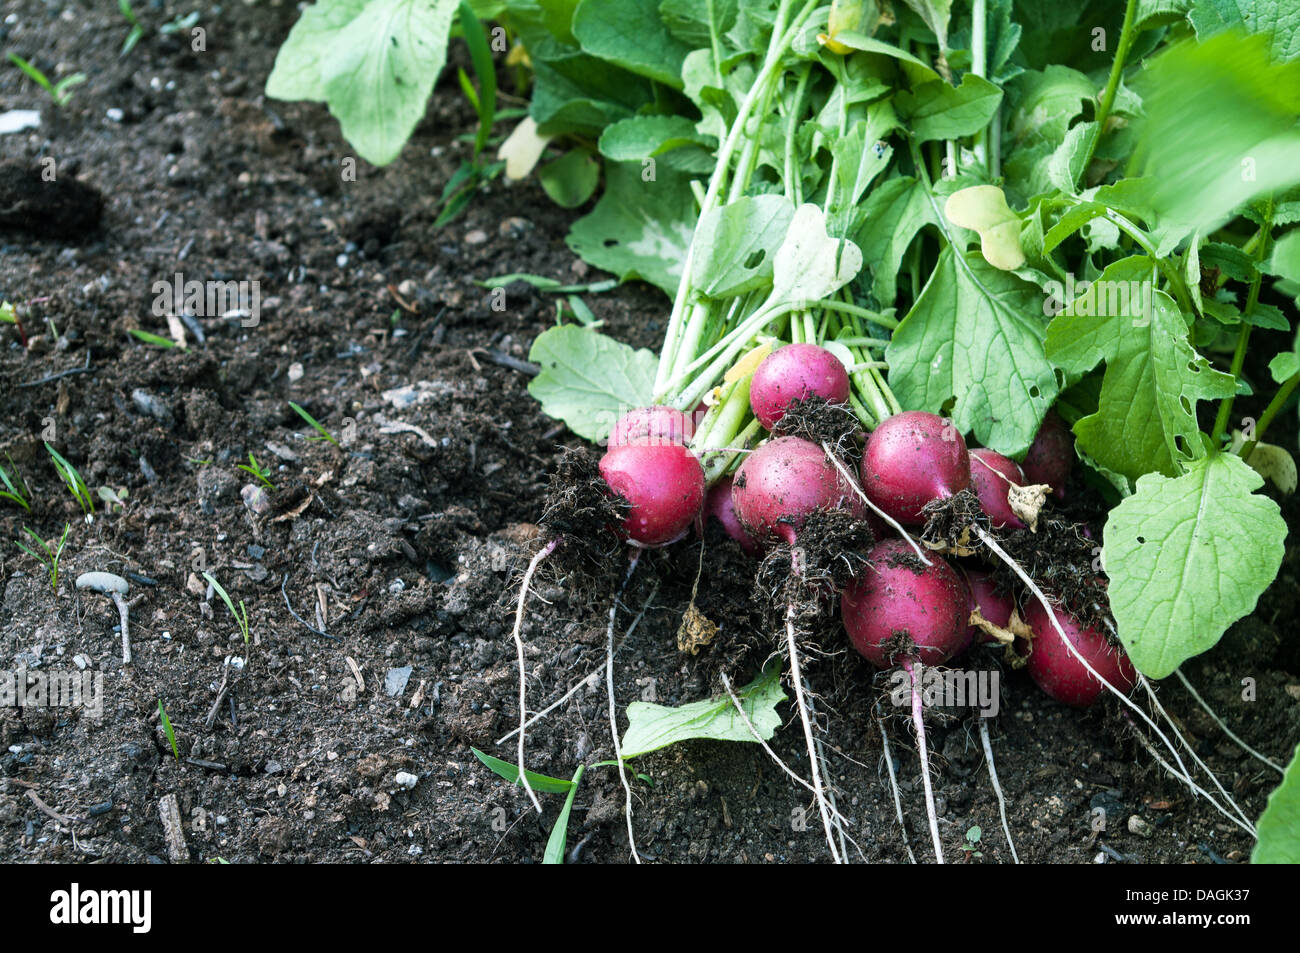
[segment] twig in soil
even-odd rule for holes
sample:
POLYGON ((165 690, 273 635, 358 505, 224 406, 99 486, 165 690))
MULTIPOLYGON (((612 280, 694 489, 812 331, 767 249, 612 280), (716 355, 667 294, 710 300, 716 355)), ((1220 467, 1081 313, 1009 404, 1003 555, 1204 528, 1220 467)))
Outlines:
POLYGON ((187 863, 191 859, 184 835, 182 819, 177 798, 173 792, 161 798, 159 802, 159 813, 166 840, 169 860, 173 863, 187 863))
POLYGON ((312 633, 335 641, 342 641, 339 636, 333 635, 312 626, 296 613, 291 604, 286 589, 289 575, 287 572, 282 581, 282 594, 288 610, 292 617, 312 633))
POLYGON ((527 718, 526 695, 526 681, 527 677, 524 648, 521 633, 524 611, 532 579, 540 563, 555 550, 559 543, 558 536, 532 557, 523 578, 521 586, 512 635, 516 646, 519 681, 519 709, 520 725, 517 749, 519 776, 520 780, 538 814, 542 813, 541 805, 528 779, 525 767, 525 751, 527 718))
MULTIPOLYGON (((1051 606, 1042 591, 1018 563, 1007 554, 991 535, 978 525, 972 524, 971 528, 981 541, 1017 575, 1039 602, 1069 651, 1103 687, 1117 697, 1121 703, 1134 711, 1156 734, 1174 758, 1181 771, 1177 772, 1155 754, 1155 750, 1141 733, 1137 732, 1139 739, 1170 773, 1184 782, 1194 794, 1202 795, 1224 816, 1254 836, 1254 829, 1249 825, 1244 825, 1205 790, 1195 783, 1173 744, 1152 718, 1125 694, 1100 675, 1075 647, 1062 628, 1051 606)), ((1187 746, 1174 725, 1174 734, 1187 746)), ((1131 717, 1124 711, 1125 717, 1132 723, 1131 717)))
POLYGON ((979 721, 981 739, 989 775, 998 803, 1002 826, 1014 864, 1020 864, 1012 837, 1007 816, 1004 795, 997 776, 988 728, 986 719, 980 716, 979 721))
POLYGON ((229 666, 224 666, 222 678, 217 690, 217 695, 209 712, 205 719, 205 729, 210 731, 215 723, 220 707, 225 698, 229 688, 229 675, 230 671, 229 666))
POLYGON ((27 789, 26 795, 40 811, 57 822, 69 826, 80 819, 72 816, 61 814, 52 808, 42 800, 35 790, 27 789))
POLYGON ((893 760, 891 747, 886 727, 877 702, 876 707, 876 716, 882 739, 883 751, 896 810, 896 814, 907 853, 912 864, 918 863, 910 844, 893 760))
POLYGON ((904 539, 913 549, 924 565, 928 566, 932 563, 922 548, 894 518, 890 516, 874 504, 865 493, 856 480, 843 465, 827 443, 823 442, 821 446, 825 454, 838 471, 841 476, 868 507, 880 517, 904 539))
POLYGON ((540 374, 540 366, 534 363, 516 358, 495 348, 472 348, 467 353, 471 355, 476 354, 484 354, 491 363, 516 371, 531 377, 540 374))
MULTIPOLYGON (((602 664, 575 682, 561 697, 530 717, 523 727, 528 728, 573 697, 576 693, 598 676, 604 668, 602 664)), ((637 615, 615 647, 615 655, 625 642, 635 631, 658 592, 659 586, 657 582, 637 615)), ((496 744, 502 744, 519 732, 520 728, 515 728, 497 740, 496 744)))
POLYGON ((929 772, 928 753, 923 715, 923 708, 920 689, 920 670, 924 667, 919 658, 911 658, 904 656, 899 663, 907 674, 911 685, 911 706, 913 723, 917 734, 917 741, 928 820, 937 864, 945 864, 938 827, 937 814, 929 772))
POLYGON ((802 723, 810 764, 814 792, 833 862, 839 864, 843 862, 835 843, 830 815, 830 810, 823 787, 809 713, 804 694, 801 669, 795 635, 795 603, 792 599, 787 607, 786 618, 786 636, 791 665, 791 680, 795 688, 796 700, 802 723))
MULTIPOLYGON (((631 553, 629 567, 621 585, 615 595, 610 607, 606 643, 607 652, 606 663, 606 676, 610 726, 613 745, 621 782, 625 792, 625 813, 629 843, 634 861, 638 865, 642 862, 636 846, 633 825, 632 793, 621 751, 617 725, 613 662, 614 658, 614 629, 619 600, 639 562, 641 550, 635 548, 631 553)), ((520 734, 521 744, 523 735, 522 730, 520 734)))
POLYGON ((75 367, 43 377, 33 381, 23 383, 16 385, 20 388, 27 388, 39 386, 48 383, 70 376, 79 374, 86 373, 90 370, 91 353, 89 348, 87 348, 85 365, 79 368, 75 367))
POLYGON ((1198 693, 1180 669, 1175 669, 1174 673, 1187 691, 1227 736, 1247 753, 1279 773, 1285 775, 1284 769, 1279 765, 1247 744, 1230 729, 1227 725, 1198 693))

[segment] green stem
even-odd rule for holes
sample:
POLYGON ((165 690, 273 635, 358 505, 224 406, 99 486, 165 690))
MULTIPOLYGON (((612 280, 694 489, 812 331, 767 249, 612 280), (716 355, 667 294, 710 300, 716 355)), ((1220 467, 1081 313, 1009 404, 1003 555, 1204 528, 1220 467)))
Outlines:
MULTIPOLYGON (((987 0, 973 0, 972 9, 972 37, 971 41, 972 65, 971 73, 982 78, 987 76, 987 0)), ((986 147, 987 127, 979 129, 974 138, 974 150, 977 160, 987 165, 987 151, 986 147)))
POLYGON ((1105 125, 1112 109, 1126 59, 1136 35, 1134 24, 1137 0, 1127 0, 1123 24, 1114 59, 1105 89, 1095 117, 1098 128, 1097 135, 1093 140, 1082 165, 1080 175, 1085 178, 1097 144, 1105 130, 1105 125))
POLYGON ((703 464, 705 473, 706 485, 710 486, 723 476, 730 468, 732 464, 740 455, 739 448, 746 448, 762 433, 762 426, 758 420, 754 419, 734 439, 732 446, 738 448, 729 452, 719 451, 712 452, 704 459, 703 464))
POLYGON ((1239 452, 1241 459, 1248 460, 1269 426, 1273 420, 1300 383, 1300 372, 1283 383, 1260 417, 1255 429, 1255 439, 1243 445, 1239 452))
MULTIPOLYGON (((1230 372, 1235 382, 1241 373, 1249 340, 1253 327, 1246 319, 1252 314, 1258 302, 1262 279, 1262 270, 1257 268, 1251 283, 1242 323, 1230 368, 1230 372)), ((1211 436, 1212 445, 1217 448, 1221 445, 1228 427, 1236 392, 1223 399, 1219 406, 1211 436)), ((1256 262, 1262 262, 1267 250, 1271 233, 1273 212, 1273 201, 1270 195, 1263 220, 1258 232, 1259 242, 1255 249, 1256 262)))
POLYGON ((819 308, 834 312, 851 314, 865 319, 891 330, 897 329, 899 323, 897 320, 854 304, 833 299, 827 299, 819 301, 811 301, 803 303, 808 307, 819 308))

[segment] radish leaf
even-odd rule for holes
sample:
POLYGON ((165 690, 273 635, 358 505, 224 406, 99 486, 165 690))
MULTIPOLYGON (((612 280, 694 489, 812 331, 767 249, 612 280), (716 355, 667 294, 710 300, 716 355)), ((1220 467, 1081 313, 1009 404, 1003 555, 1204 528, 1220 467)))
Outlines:
POLYGON ((1029 447, 1058 390, 1056 376, 1044 353, 1041 324, 1034 316, 1042 314, 1042 291, 1011 273, 992 268, 977 251, 957 255, 950 246, 944 248, 932 275, 915 304, 895 332, 886 353, 892 390, 905 408, 939 412, 950 399, 957 398, 950 415, 961 432, 974 432, 982 444, 1007 455, 1019 455, 1029 447))
POLYGON ((1298 746, 1290 764, 1287 768, 1282 782, 1269 797, 1267 805, 1257 824, 1258 839, 1250 861, 1255 864, 1300 864, 1300 746, 1298 746))
POLYGON ((617 419, 630 410, 650 404, 657 360, 653 353, 644 349, 636 349, 589 329, 573 325, 550 328, 537 337, 530 352, 530 360, 540 365, 541 371, 528 385, 529 393, 542 404, 543 412, 566 423, 573 432, 593 442, 604 439, 617 419))
MULTIPOLYGON (((628 728, 620 744, 623 759, 631 759, 681 741, 696 739, 754 742, 754 735, 728 695, 721 698, 691 703, 674 708, 642 702, 633 702, 627 708, 628 728)), ((781 667, 771 662, 756 680, 736 691, 750 723, 764 741, 771 739, 782 721, 775 708, 786 697, 781 687, 781 667)))
POLYGON ((1214 646, 1230 624, 1254 610, 1258 597, 1276 576, 1282 562, 1287 526, 1275 501, 1254 493, 1264 480, 1234 454, 1214 453, 1194 462, 1185 474, 1172 478, 1154 472, 1138 479, 1135 493, 1114 508, 1105 526, 1102 562, 1110 582, 1108 592, 1119 635, 1134 665, 1148 677, 1160 679, 1172 673, 1182 662, 1214 646))

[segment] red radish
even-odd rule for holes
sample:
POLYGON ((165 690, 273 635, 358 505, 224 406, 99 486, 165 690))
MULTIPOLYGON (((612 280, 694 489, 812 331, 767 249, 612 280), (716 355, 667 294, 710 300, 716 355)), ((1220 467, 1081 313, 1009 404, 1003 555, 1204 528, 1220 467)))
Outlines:
MULTIPOLYGON (((999 593, 993 575, 979 570, 968 570, 964 573, 970 595, 970 610, 978 608, 982 617, 995 625, 1005 629, 1009 626, 1014 603, 1009 595, 999 593)), ((975 626, 969 626, 968 635, 977 644, 981 644, 996 641, 991 635, 975 626)))
POLYGON ((941 558, 932 554, 930 566, 919 566, 915 552, 901 538, 879 542, 866 556, 870 565, 843 593, 841 601, 843 622, 855 649, 876 666, 886 669, 898 662, 897 654, 920 660, 926 664, 941 664, 962 648, 967 638, 970 597, 959 575, 941 558))
MULTIPOLYGON (((1106 689, 1068 648, 1040 603, 1036 599, 1027 606, 1025 619, 1035 633, 1026 669, 1036 684, 1052 698, 1075 707, 1087 707, 1094 703, 1106 689)), ((1106 682, 1125 694, 1131 691, 1137 680, 1137 674, 1121 647, 1112 646, 1099 631, 1084 627, 1058 607, 1052 612, 1071 643, 1078 652, 1106 682)))
POLYGON ((768 431, 782 418, 792 403, 817 395, 832 403, 845 403, 849 400, 850 386, 847 370, 839 359, 827 349, 812 344, 798 343, 784 346, 768 355, 755 370, 750 388, 750 404, 756 417, 768 431))
POLYGON ((968 487, 971 481, 970 461, 964 439, 950 422, 934 414, 916 411, 907 411, 888 418, 871 433, 864 452, 861 470, 863 488, 873 503, 901 524, 918 526, 926 522, 920 511, 928 502, 949 497, 968 487))
POLYGON ((718 481, 708 492, 704 507, 703 516, 705 520, 714 519, 719 523, 728 536, 739 544, 746 554, 756 557, 762 553, 762 547, 744 528, 736 516, 733 504, 732 495, 733 477, 727 476, 718 481))
POLYGON ((650 547, 672 541, 684 533, 700 512, 704 497, 704 475, 699 460, 682 445, 666 443, 636 443, 611 447, 600 461, 599 472, 614 493, 628 501, 631 507, 622 528, 631 540, 650 547))
POLYGON ((921 670, 924 664, 941 664, 962 649, 967 639, 970 595, 957 572, 936 555, 931 555, 929 565, 923 567, 908 543, 898 538, 879 542, 868 554, 869 567, 846 589, 841 598, 842 618, 854 648, 875 666, 885 668, 896 664, 906 673, 910 684, 912 722, 916 733, 928 819, 936 860, 943 864, 943 853, 929 768, 921 686, 921 670))
POLYGON ((996 529, 1006 527, 1025 528, 1025 524, 1015 515, 1007 501, 1007 491, 1010 484, 1024 486, 1025 478, 1020 466, 1010 459, 989 449, 979 448, 969 451, 970 463, 971 488, 976 492, 982 509, 990 518, 992 526, 996 529))
POLYGON ((846 508, 859 517, 866 511, 851 485, 828 460, 821 446, 797 437, 783 437, 769 441, 750 453, 737 471, 732 491, 734 512, 741 524, 757 539, 761 540, 774 533, 793 546, 796 532, 801 529, 808 516, 816 510, 846 508))
POLYGON ((1055 411, 1051 409, 1046 416, 1034 440, 1021 463, 1021 467, 1028 484, 1047 484, 1053 487, 1054 495, 1059 499, 1065 498, 1064 487, 1072 468, 1075 456, 1073 436, 1065 423, 1055 411))
POLYGON ((694 435, 695 423, 691 417, 671 407, 657 405, 636 409, 623 416, 611 429, 608 444, 610 448, 636 443, 684 444, 694 435))

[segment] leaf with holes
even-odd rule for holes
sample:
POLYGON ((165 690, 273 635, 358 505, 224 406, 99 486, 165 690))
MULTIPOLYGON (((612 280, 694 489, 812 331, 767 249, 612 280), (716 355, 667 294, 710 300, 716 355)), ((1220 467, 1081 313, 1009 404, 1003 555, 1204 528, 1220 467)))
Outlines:
POLYGON ((957 255, 950 246, 943 249, 933 273, 917 301, 896 330, 886 352, 892 389, 905 408, 938 412, 955 397, 951 417, 963 432, 973 432, 982 444, 1007 455, 1019 455, 1028 448, 1059 389, 1055 374, 1044 353, 1041 321, 1043 295, 1039 289, 1011 273, 992 268, 978 251, 957 255))
POLYGON ((1183 475, 1171 478, 1154 472, 1138 479, 1135 493, 1113 509, 1105 526, 1102 559, 1109 580, 1108 595, 1120 638, 1136 668, 1153 679, 1171 674, 1182 662, 1213 647, 1232 623, 1253 611, 1259 596, 1275 578, 1282 562, 1287 528, 1275 501, 1255 493, 1264 480, 1235 455, 1215 452, 1193 462, 1183 475))
POLYGON ((1134 479, 1152 470, 1172 477, 1180 472, 1180 466, 1205 454, 1195 412, 1198 399, 1221 398, 1235 393, 1234 378, 1214 370, 1189 344, 1187 324, 1167 294, 1154 290, 1151 258, 1133 255, 1110 266, 1054 319, 1046 334, 1046 355, 1069 374, 1084 375, 1104 360, 1106 364, 1097 412, 1079 420, 1074 428, 1081 449, 1105 468, 1134 479))

